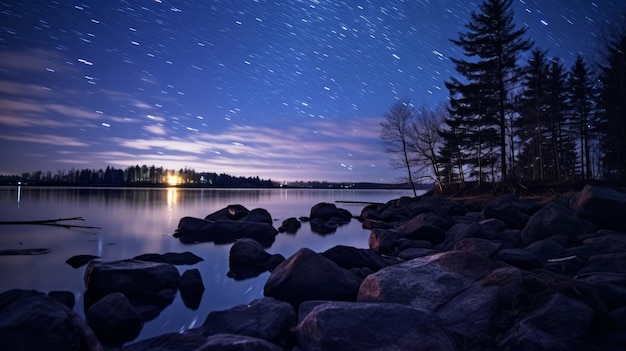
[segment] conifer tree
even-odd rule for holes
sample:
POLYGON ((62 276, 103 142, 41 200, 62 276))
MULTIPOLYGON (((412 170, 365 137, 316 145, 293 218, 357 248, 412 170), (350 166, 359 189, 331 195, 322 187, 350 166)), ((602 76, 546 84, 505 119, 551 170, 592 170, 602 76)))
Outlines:
POLYGON ((526 28, 515 28, 513 20, 512 0, 486 0, 479 5, 480 13, 473 12, 465 33, 459 33, 459 39, 450 41, 462 48, 469 59, 452 59, 458 73, 463 76, 464 81, 454 78, 445 83, 450 92, 450 114, 459 121, 459 125, 465 125, 471 134, 468 142, 473 143, 476 154, 474 160, 478 163, 479 181, 482 174, 483 162, 491 162, 496 150, 500 154, 501 180, 507 180, 507 168, 506 159, 507 153, 506 132, 508 111, 511 110, 511 90, 521 73, 517 63, 520 53, 532 48, 532 42, 525 37, 526 28))
POLYGON ((571 68, 568 83, 570 95, 569 98, 569 103, 571 110, 570 116, 578 137, 580 165, 580 173, 583 179, 592 179, 590 145, 593 131, 592 128, 593 123, 592 118, 594 111, 594 101, 595 97, 594 84, 591 71, 581 55, 579 55, 571 68))
POLYGON ((604 178, 612 180, 626 181, 626 55, 626 25, 624 25, 619 33, 606 46, 606 62, 601 68, 599 79, 601 84, 599 99, 599 103, 602 114, 602 119, 600 124, 602 135, 603 166, 604 178))

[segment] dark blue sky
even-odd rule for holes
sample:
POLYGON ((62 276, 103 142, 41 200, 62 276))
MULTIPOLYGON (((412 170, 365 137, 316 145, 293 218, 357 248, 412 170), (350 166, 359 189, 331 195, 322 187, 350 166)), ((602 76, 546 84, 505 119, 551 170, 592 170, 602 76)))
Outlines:
MULTIPOLYGON (((176 169, 183 168, 283 180, 310 179, 340 181, 397 181, 404 173, 390 168, 379 137, 382 114, 399 98, 410 98, 416 106, 436 106, 449 96, 443 82, 456 74, 448 57, 460 58, 462 54, 448 39, 457 38, 479 3, 460 0, 266 1, 257 0, 193 1, 137 0, 129 1, 0 1, 0 174, 78 168, 127 167, 138 163, 176 169)), ((528 36, 551 55, 558 55, 568 69, 580 52, 593 64, 599 62, 598 49, 603 30, 626 9, 626 1, 534 0, 514 0, 516 25, 528 27, 528 36)))

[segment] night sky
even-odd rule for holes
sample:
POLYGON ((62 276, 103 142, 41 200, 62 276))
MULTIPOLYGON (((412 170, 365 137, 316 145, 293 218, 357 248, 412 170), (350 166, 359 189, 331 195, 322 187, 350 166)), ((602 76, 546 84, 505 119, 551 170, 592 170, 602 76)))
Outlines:
MULTIPOLYGON (((203 171, 285 180, 315 180, 392 182, 400 180, 404 173, 390 168, 380 140, 381 117, 397 99, 409 98, 415 106, 436 106, 447 99, 444 81, 457 74, 448 58, 462 58, 462 52, 448 40, 457 38, 479 3, 460 0, 264 1, 260 0, 188 1, 147 0, 117 1, 14 1, 0 1, 0 174, 77 169, 153 165, 171 169, 188 168, 203 171)), ((578 53, 583 53, 592 65, 600 62, 598 51, 603 31, 626 10, 626 0, 514 0, 516 26, 527 26, 529 37, 550 56, 559 56, 568 70, 578 53)))

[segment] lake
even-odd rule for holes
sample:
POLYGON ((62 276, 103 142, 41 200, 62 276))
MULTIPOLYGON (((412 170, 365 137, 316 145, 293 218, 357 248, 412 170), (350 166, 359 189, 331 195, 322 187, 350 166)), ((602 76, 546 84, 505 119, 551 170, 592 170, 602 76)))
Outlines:
MULTIPOLYGON (((230 245, 216 245, 212 243, 184 244, 172 236, 180 218, 187 216, 202 218, 231 204, 240 204, 249 209, 262 208, 270 211, 277 229, 285 218, 309 216, 311 207, 320 202, 352 201, 384 202, 404 196, 413 196, 410 190, 242 189, 125 188, 67 188, 22 186, 24 187, 0 187, 0 221, 26 221, 76 217, 83 217, 85 221, 75 221, 67 223, 102 228, 100 229, 66 228, 38 225, 0 225, 0 250, 42 248, 50 249, 51 253, 28 256, 0 256, 0 293, 13 288, 38 290, 46 293, 55 290, 72 291, 77 299, 74 311, 83 316, 83 278, 85 266, 75 269, 64 262, 73 255, 86 254, 100 256, 103 262, 131 258, 141 254, 190 251, 203 258, 202 262, 189 266, 176 266, 180 272, 193 268, 199 269, 206 289, 197 311, 187 308, 178 294, 172 304, 165 308, 156 319, 146 322, 136 341, 169 332, 180 332, 202 324, 209 312, 247 303, 263 296, 263 287, 270 273, 264 273, 257 277, 237 282, 227 276, 230 245)), ((287 258, 303 246, 320 253, 336 245, 347 245, 360 248, 368 248, 369 231, 362 229, 360 221, 353 220, 332 234, 321 236, 311 231, 306 222, 295 235, 278 234, 274 243, 267 251, 273 254, 281 254, 287 258)), ((338 207, 345 209, 358 216, 364 204, 337 203, 338 207)))

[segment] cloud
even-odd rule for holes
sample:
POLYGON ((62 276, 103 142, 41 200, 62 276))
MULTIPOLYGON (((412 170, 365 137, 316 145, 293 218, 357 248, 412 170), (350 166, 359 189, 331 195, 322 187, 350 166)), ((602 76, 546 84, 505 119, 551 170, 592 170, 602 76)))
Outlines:
POLYGON ((12 141, 31 143, 54 145, 54 146, 75 147, 82 147, 87 146, 90 144, 81 141, 77 138, 65 137, 57 135, 43 134, 37 134, 23 133, 18 135, 0 135, 0 139, 12 141))
POLYGON ((145 126, 142 128, 150 133, 158 135, 166 135, 167 133, 165 129, 162 125, 148 125, 150 126, 145 126))

